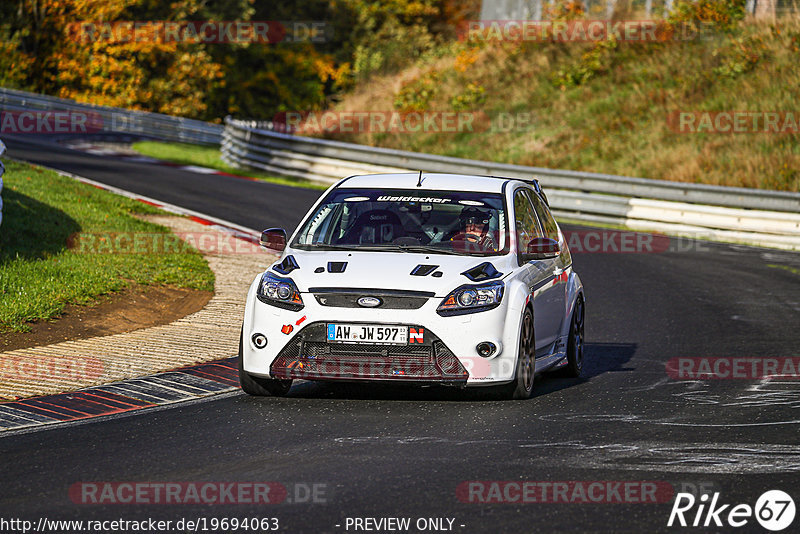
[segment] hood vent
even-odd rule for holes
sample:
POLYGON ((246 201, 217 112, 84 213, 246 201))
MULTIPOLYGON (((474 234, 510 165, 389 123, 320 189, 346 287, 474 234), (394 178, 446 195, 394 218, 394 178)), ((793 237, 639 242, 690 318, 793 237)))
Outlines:
POLYGON ((434 271, 440 266, 436 265, 425 265, 419 264, 411 271, 410 275, 415 276, 426 276, 430 274, 434 271))
POLYGON ((348 262, 328 262, 327 269, 329 273, 342 273, 346 270, 348 262))
POLYGON ((272 266, 272 269, 280 274, 287 275, 293 271, 300 268, 296 260, 292 255, 287 255, 283 261, 279 263, 272 266))
POLYGON ((479 282, 493 279, 501 277, 504 274, 496 270, 492 263, 488 262, 485 262, 461 273, 463 275, 473 282, 479 282))

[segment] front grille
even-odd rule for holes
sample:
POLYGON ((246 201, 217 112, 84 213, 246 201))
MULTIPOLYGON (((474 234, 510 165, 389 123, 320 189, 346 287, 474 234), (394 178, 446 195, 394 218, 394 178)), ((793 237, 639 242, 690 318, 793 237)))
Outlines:
POLYGON ((362 297, 374 297, 379 298, 381 302, 377 308, 390 309, 419 309, 435 294, 430 292, 373 289, 355 289, 348 288, 344 289, 330 288, 310 288, 309 292, 313 294, 318 303, 322 306, 348 308, 361 308, 357 300, 362 297))
MULTIPOLYGON (((314 294, 315 299, 323 306, 331 307, 350 308, 363 308, 357 302, 359 298, 366 296, 374 296, 370 294, 328 293, 324 294, 314 294)), ((381 303, 377 308, 390 309, 420 309, 429 299, 422 297, 380 296, 381 303)))
MULTIPOLYGON (((427 381, 454 383, 464 383, 468 377, 468 373, 457 358, 437 336, 426 330, 422 343, 399 345, 332 343, 326 342, 326 323, 312 323, 295 336, 292 340, 279 354, 271 366, 271 376, 278 378, 359 380, 364 379, 427 381)), ((423 327, 409 326, 421 331, 423 327)))

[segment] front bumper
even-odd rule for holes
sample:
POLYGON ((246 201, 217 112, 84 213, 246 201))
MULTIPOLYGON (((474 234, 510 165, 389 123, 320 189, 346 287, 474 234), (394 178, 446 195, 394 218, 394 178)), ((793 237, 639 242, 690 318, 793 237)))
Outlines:
POLYGON ((243 365, 245 371, 254 376, 266 378, 297 378, 315 380, 366 380, 426 383, 444 383, 454 385, 487 385, 508 382, 513 378, 521 310, 511 305, 510 295, 495 309, 466 315, 443 317, 435 312, 443 298, 428 298, 412 307, 403 307, 398 304, 395 309, 350 307, 349 303, 332 300, 321 302, 311 294, 303 293, 304 308, 298 311, 284 310, 259 301, 256 297, 258 276, 250 287, 244 314, 243 365), (399 346, 326 343, 325 326, 329 323, 352 323, 398 325, 425 331, 424 342, 399 346), (486 341, 497 345, 497 352, 489 358, 478 356, 475 345, 486 341), (268 340, 267 345, 259 348, 254 345, 252 336, 262 333, 268 340))
POLYGON ((411 330, 423 333, 422 342, 403 345, 339 343, 329 343, 326 337, 327 323, 317 322, 308 325, 288 342, 270 366, 270 373, 273 377, 285 379, 336 380, 379 380, 429 382, 464 385, 469 376, 465 368, 440 338, 422 326, 410 325, 411 330))

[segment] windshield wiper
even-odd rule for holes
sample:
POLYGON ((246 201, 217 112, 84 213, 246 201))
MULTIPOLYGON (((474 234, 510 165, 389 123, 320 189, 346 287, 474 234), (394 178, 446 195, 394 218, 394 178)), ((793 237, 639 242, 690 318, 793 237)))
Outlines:
POLYGON ((315 249, 326 250, 357 250, 362 247, 355 245, 343 245, 331 244, 318 243, 314 244, 299 244, 294 246, 302 250, 311 250, 315 249))
POLYGON ((385 245, 364 245, 356 244, 348 245, 332 244, 319 243, 313 244, 297 245, 297 248, 301 248, 303 250, 312 250, 316 249, 321 250, 336 250, 359 251, 394 251, 400 248, 398 245, 391 244, 385 245))
POLYGON ((320 244, 315 244, 297 245, 297 249, 310 250, 316 249, 323 250, 338 250, 361 251, 399 251, 411 253, 432 253, 450 255, 462 255, 457 252, 432 246, 420 245, 407 245, 397 244, 375 245, 356 245, 320 244))
POLYGON ((451 255, 461 255, 456 252, 451 250, 444 249, 433 246, 419 245, 393 245, 399 249, 408 252, 420 252, 424 253, 428 252, 440 254, 451 255))

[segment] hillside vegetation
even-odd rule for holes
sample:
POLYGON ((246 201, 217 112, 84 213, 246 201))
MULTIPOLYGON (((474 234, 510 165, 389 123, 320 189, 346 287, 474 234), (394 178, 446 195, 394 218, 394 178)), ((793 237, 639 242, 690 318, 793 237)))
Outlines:
MULTIPOLYGON (((796 191, 800 190, 800 137, 790 121, 800 119, 800 20, 788 15, 775 21, 755 21, 744 18, 740 2, 701 2, 676 2, 677 8, 666 25, 685 37, 654 42, 624 42, 611 39, 593 43, 537 42, 477 39, 453 40, 433 47, 395 72, 374 76, 360 83, 337 103, 334 110, 396 112, 433 111, 475 111, 493 118, 493 128, 484 131, 447 133, 352 131, 322 133, 326 137, 372 145, 476 159, 660 179, 796 191), (680 112, 781 112, 780 133, 680 133, 668 124, 668 115, 680 112), (501 115, 531 119, 527 126, 498 120, 501 115)), ((647 18, 641 14, 618 11, 614 17, 627 20, 647 18)), ((561 13, 567 20, 585 17, 573 3, 573 10, 561 13)))

